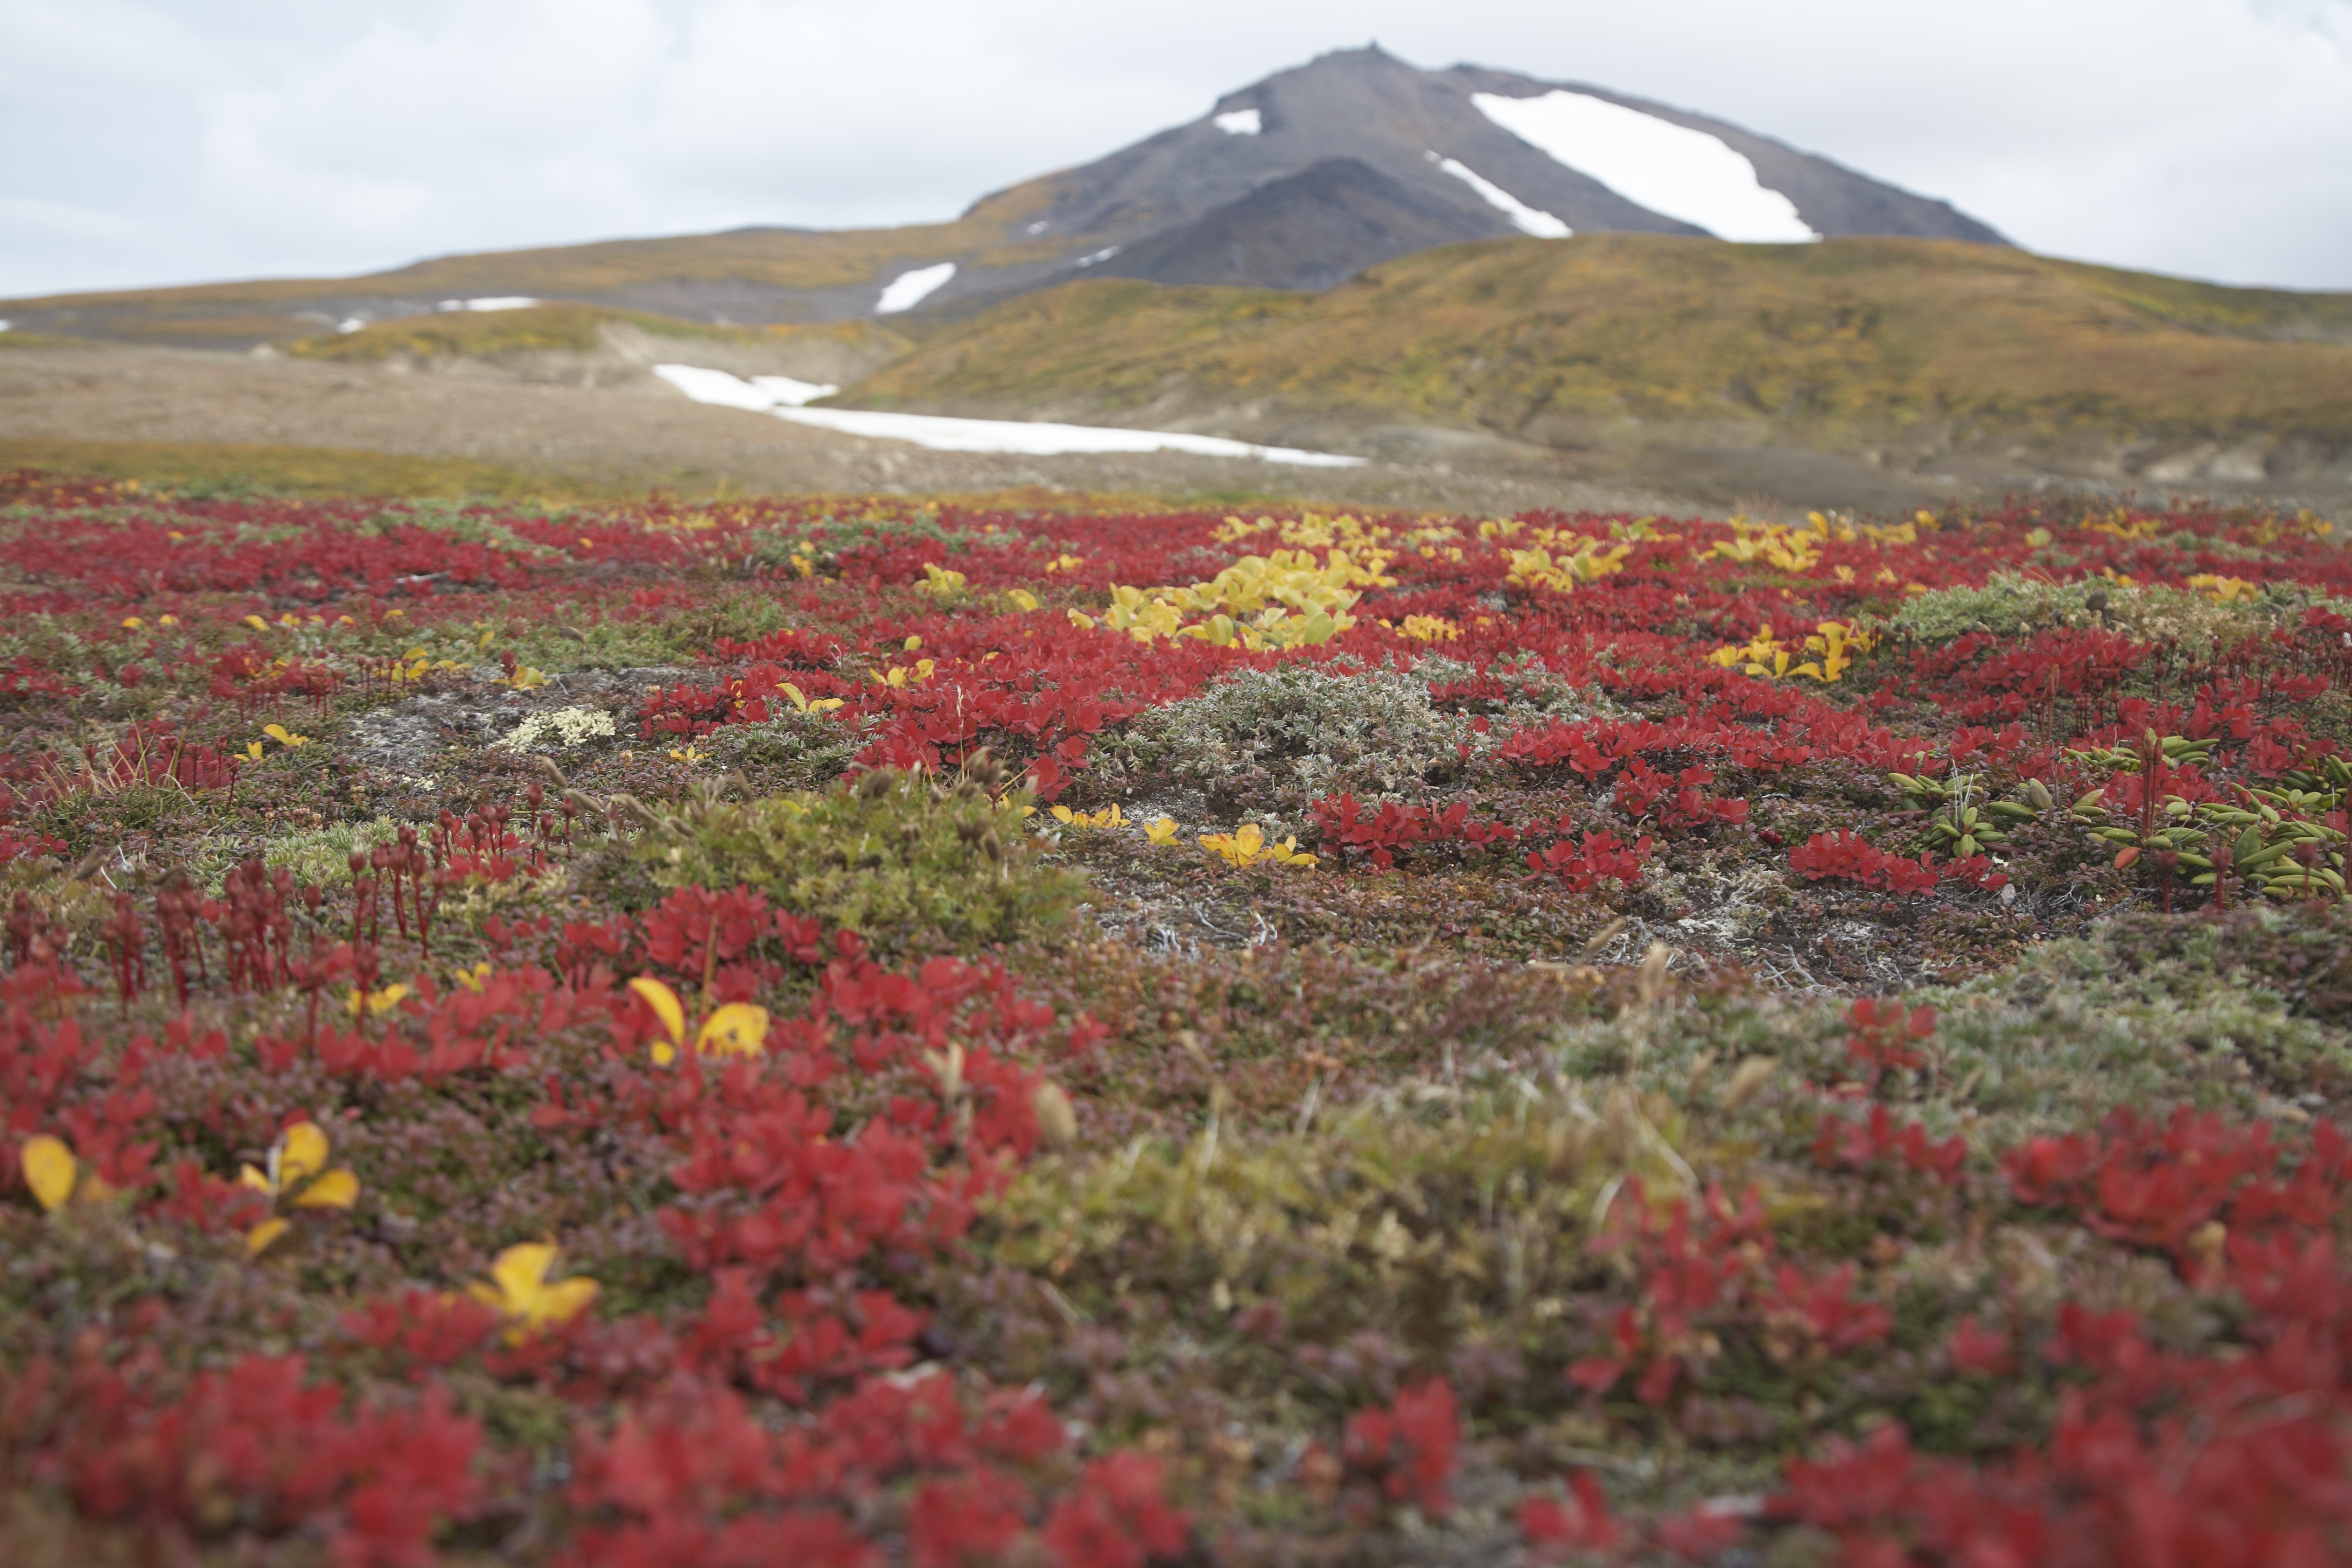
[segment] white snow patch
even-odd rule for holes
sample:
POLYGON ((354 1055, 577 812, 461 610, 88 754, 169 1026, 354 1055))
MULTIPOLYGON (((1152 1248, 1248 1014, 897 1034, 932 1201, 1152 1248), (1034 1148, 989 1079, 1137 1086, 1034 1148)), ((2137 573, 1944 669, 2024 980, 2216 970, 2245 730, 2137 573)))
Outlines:
POLYGON ((1123 247, 1116 244, 1076 259, 1075 265, 1081 268, 1090 267, 1110 258, 1120 253, 1123 247))
POLYGON ((495 311, 535 307, 542 303, 539 299, 529 297, 482 297, 460 300, 446 300, 439 302, 438 309, 443 311, 495 311))
POLYGON ((5 332, 12 329, 12 321, 5 320, 0 320, 0 332, 5 332))
POLYGON ((751 377, 752 386, 771 395, 775 404, 797 407, 816 399, 832 395, 841 390, 837 384, 811 383, 780 375, 751 377))
POLYGON ((1572 237, 1570 226, 1551 214, 1530 207, 1458 161, 1430 151, 1425 155, 1444 172, 1469 184, 1489 205, 1503 212, 1522 231, 1540 237, 1561 238, 1572 237))
POLYGON ((1169 450, 1219 457, 1244 458, 1304 466, 1338 468, 1364 466, 1367 458, 1255 444, 1201 435, 1036 422, 987 420, 862 410, 813 409, 792 405, 771 387, 790 378, 759 377, 748 383, 725 372, 680 364, 654 365, 653 372, 696 402, 770 413, 786 420, 868 438, 899 440, 934 450, 1005 453, 1036 456, 1169 450))
POLYGON ((1049 226, 1051 220, 1038 220, 1028 225, 1025 232, 1031 236, 1035 236, 1043 233, 1049 226))
POLYGON ((950 280, 958 272, 957 263, 944 262, 902 273, 883 289, 875 309, 877 314, 900 312, 909 310, 950 280))
POLYGON ((1696 225, 1727 240, 1769 243, 1819 240, 1788 196, 1762 185, 1752 163, 1720 139, 1601 99, 1560 89, 1533 99, 1475 93, 1473 102, 1489 120, 1565 164, 1589 175, 1617 194, 1654 212, 1696 225))
POLYGON ((368 324, 364 319, 356 316, 343 319, 338 325, 339 333, 347 334, 360 331, 368 324))
POLYGON ((672 363, 653 365, 653 374, 676 387, 691 400, 702 404, 740 408, 758 412, 768 412, 782 401, 775 392, 721 371, 672 363))
POLYGON ((1218 114, 1213 117, 1213 123, 1220 130, 1230 135, 1259 135, 1263 131, 1262 112, 1255 107, 1218 114))

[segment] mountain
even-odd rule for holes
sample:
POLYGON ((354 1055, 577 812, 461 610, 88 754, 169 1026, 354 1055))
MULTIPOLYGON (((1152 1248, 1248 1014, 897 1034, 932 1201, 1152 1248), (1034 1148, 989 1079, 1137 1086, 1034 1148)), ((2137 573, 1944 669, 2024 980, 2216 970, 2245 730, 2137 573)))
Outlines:
POLYGON ((354 279, 263 281, 0 301, 0 314, 24 331, 194 346, 247 347, 395 317, 556 298, 722 324, 805 323, 904 314, 950 315, 1086 276, 1320 290, 1376 264, 1434 246, 1524 233, 1552 237, 1624 231, 1770 241, 1882 234, 2005 244, 1992 229, 1949 208, 1719 121, 1585 85, 1549 82, 1481 67, 1422 69, 1373 48, 1333 53, 1220 99, 1208 114, 1076 169, 1046 174, 982 198, 953 223, 860 232, 771 228, 445 258, 354 279))
MULTIPOLYGON (((1253 226, 1265 192, 1338 159, 1352 160, 1392 182, 1391 205, 1403 190, 1423 197, 1423 226, 1443 225, 1449 240, 1624 231, 1783 241, 1859 235, 1895 235, 2005 244, 1995 231, 1950 209, 1727 124, 1588 86, 1555 83, 1471 66, 1423 71, 1373 48, 1331 54, 1220 100, 1207 117, 1044 182, 1051 199, 1031 233, 1069 232, 1121 242, 1123 254, 1092 263, 1097 272, 1170 283, 1215 282, 1299 287, 1273 276, 1236 277, 1215 235, 1253 226), (1129 233, 1152 236, 1148 264, 1123 253, 1129 233)), ((1426 245, 1398 247, 1332 237, 1360 259, 1342 275, 1426 245)), ((1298 215, 1313 230, 1358 226, 1308 211, 1298 215)))

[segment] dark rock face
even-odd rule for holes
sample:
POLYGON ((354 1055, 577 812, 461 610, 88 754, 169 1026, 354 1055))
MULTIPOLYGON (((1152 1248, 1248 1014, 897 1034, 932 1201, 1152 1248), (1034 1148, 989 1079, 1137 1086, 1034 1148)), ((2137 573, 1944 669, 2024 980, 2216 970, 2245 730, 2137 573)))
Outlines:
POLYGON ((1822 237, 1885 234, 2006 244, 1994 230, 1952 209, 1721 121, 1601 89, 1466 66, 1429 72, 1371 48, 1331 54, 1223 98, 1203 120, 1164 132, 1093 163, 1036 182, 1053 193, 1040 237, 1066 234, 1122 246, 1118 256, 1091 265, 1103 273, 1159 280, 1319 289, 1409 250, 1517 232, 1510 219, 1439 161, 1451 161, 1578 232, 1628 231, 1705 235, 1698 226, 1650 210, 1507 131, 1476 108, 1475 94, 1532 99, 1562 88, 1716 137, 1755 166, 1759 184, 1789 198, 1807 225, 1822 237), (1219 118, 1255 110, 1258 131, 1238 135, 1220 127, 1219 118), (1268 229, 1292 224, 1300 232, 1277 238, 1268 229))
POLYGON ((1515 232, 1507 220, 1492 209, 1466 210, 1407 185, 1355 158, 1331 158, 1272 181, 1194 221, 1144 240, 1090 268, 1091 275, 1133 278, 1166 284, 1240 285, 1317 290, 1331 288, 1368 266, 1427 248, 1466 239, 1496 237, 1515 232))

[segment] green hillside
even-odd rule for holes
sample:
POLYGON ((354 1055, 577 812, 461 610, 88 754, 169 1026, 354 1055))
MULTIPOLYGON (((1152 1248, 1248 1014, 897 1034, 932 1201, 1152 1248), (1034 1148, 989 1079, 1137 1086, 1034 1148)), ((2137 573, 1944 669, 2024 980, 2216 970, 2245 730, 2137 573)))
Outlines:
POLYGON ((339 279, 273 279, 154 289, 107 290, 0 301, 0 315, 22 316, 69 335, 202 347, 226 342, 286 342, 316 332, 353 300, 520 295, 558 300, 607 298, 650 287, 691 294, 698 287, 749 284, 785 289, 858 289, 909 263, 952 258, 966 268, 1015 267, 1046 261, 1087 241, 1084 235, 1064 233, 1049 243, 1026 236, 1027 220, 1051 205, 1059 176, 1048 175, 985 197, 951 223, 856 230, 761 228, 445 257, 380 273, 339 279))
POLYGON ((2352 296, 2223 289, 1953 242, 1864 237, 1805 246, 1746 246, 1667 237, 1608 234, 1566 241, 1511 240, 1434 249, 1376 268, 1327 294, 1182 288, 1092 280, 1014 299, 929 335, 919 349, 851 388, 840 401, 886 408, 1162 419, 1250 405, 1299 415, 1464 426, 1565 446, 1631 419, 1694 426, 1734 421, 1802 440, 1899 430, 1928 421, 2048 434, 2075 427, 2226 437, 2260 433, 2336 447, 2352 441, 2352 296))

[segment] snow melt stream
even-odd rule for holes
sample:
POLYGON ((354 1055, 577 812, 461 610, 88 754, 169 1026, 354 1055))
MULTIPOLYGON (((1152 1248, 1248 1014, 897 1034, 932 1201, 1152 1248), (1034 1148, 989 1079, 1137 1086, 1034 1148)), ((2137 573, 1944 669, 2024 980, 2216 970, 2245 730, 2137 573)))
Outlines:
POLYGON ((1643 208, 1697 226, 1727 240, 1751 242, 1801 242, 1820 239, 1786 195, 1762 185, 1751 162, 1717 137, 1586 94, 1556 90, 1534 99, 1475 93, 1474 106, 1497 125, 1643 208))
POLYGON ((780 377, 761 376, 748 382, 722 371, 679 364, 657 364, 652 372, 696 402, 768 413, 789 421, 869 438, 899 440, 934 450, 1004 453, 1038 456, 1171 450, 1216 457, 1249 458, 1305 467, 1363 467, 1366 458, 1255 444, 1209 436, 1037 422, 988 420, 863 410, 806 408, 799 404, 838 389, 780 377))

